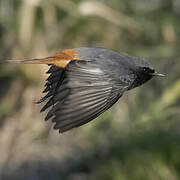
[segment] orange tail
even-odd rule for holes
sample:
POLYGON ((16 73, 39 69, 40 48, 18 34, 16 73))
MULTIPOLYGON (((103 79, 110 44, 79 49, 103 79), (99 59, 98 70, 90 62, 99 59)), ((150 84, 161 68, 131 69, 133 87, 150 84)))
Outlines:
POLYGON ((69 60, 61 59, 54 57, 48 57, 44 58, 36 58, 32 59, 16 60, 6 60, 6 62, 11 63, 15 63, 22 64, 20 63, 27 64, 42 64, 53 65, 63 68, 67 67, 66 66, 69 62, 69 60))
POLYGON ((53 65, 57 66, 61 68, 65 68, 71 60, 76 60, 80 58, 78 53, 73 49, 64 49, 66 50, 60 51, 60 52, 55 54, 55 55, 43 58, 23 59, 25 60, 6 60, 5 62, 12 63, 16 63, 33 64, 42 64, 53 65))
POLYGON ((53 62, 54 58, 50 57, 45 57, 47 58, 35 58, 31 59, 17 60, 6 60, 6 62, 11 63, 16 63, 31 64, 53 64, 54 60, 53 62))

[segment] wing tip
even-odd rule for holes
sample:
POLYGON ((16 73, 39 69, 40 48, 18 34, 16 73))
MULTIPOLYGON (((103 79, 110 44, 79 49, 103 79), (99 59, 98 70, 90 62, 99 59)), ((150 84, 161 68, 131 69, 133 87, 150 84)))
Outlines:
POLYGON ((53 126, 54 129, 59 131, 60 134, 62 134, 70 130, 76 128, 74 127, 56 127, 56 123, 54 127, 53 126))

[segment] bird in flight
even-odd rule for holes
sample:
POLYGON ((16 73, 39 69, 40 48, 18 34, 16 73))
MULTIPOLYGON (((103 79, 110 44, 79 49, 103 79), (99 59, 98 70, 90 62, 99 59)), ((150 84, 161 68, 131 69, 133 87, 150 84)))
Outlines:
POLYGON ((155 76, 165 76, 155 71, 151 64, 137 57, 122 55, 109 49, 98 47, 94 48, 84 47, 79 47, 81 48, 67 49, 63 50, 55 54, 55 55, 43 58, 28 59, 22 60, 10 60, 7 62, 31 64, 46 64, 50 66, 49 70, 47 72, 49 76, 46 81, 45 88, 43 93, 47 93, 37 103, 46 102, 41 111, 42 112, 48 109, 48 112, 44 120, 52 119, 55 124, 53 129, 58 129, 60 133, 62 133, 71 129, 85 124, 94 119, 111 107, 122 96, 124 92, 130 90, 143 84, 155 76))

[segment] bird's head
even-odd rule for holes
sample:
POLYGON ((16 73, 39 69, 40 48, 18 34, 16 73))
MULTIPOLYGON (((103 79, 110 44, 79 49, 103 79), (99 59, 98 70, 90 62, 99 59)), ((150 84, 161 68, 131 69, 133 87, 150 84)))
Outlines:
POLYGON ((135 77, 133 82, 130 88, 128 89, 131 89, 139 86, 143 84, 155 76, 163 77, 166 75, 156 72, 152 65, 150 63, 139 58, 133 57, 133 60, 130 62, 134 64, 133 68, 134 67, 133 73, 135 74, 134 78, 135 77))

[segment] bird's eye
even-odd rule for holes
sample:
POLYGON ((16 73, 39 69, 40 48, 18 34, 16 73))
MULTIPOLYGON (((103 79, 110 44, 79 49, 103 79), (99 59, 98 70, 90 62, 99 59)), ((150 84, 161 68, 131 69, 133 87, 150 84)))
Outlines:
POLYGON ((143 72, 148 73, 154 73, 154 70, 146 67, 143 67, 143 72))
POLYGON ((143 70, 145 72, 149 71, 148 70, 148 68, 144 67, 143 70))

